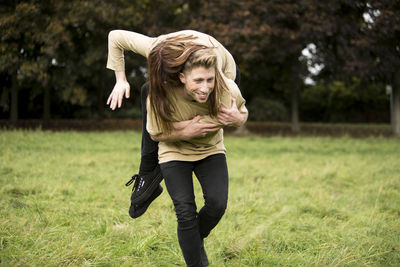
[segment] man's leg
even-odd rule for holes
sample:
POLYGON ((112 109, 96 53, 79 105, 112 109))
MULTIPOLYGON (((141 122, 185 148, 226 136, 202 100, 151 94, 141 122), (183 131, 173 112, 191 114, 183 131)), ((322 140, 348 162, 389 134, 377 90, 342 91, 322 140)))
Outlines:
POLYGON ((228 196, 228 173, 225 154, 217 154, 208 157, 198 162, 195 167, 194 171, 201 185, 205 201, 204 205, 200 211, 198 216, 199 224, 199 232, 201 240, 201 256, 203 265, 208 266, 209 264, 207 255, 204 246, 204 240, 218 223, 225 212, 228 196))
POLYGON ((178 223, 177 228, 178 241, 187 266, 203 266, 201 258, 201 241, 199 229, 193 185, 193 181, 192 174, 194 162, 176 161, 170 161, 172 162, 160 163, 161 167, 167 189, 174 205, 178 223))
POLYGON ((228 172, 225 154, 215 154, 200 161, 196 164, 194 171, 199 181, 202 188, 205 203, 199 212, 199 229, 201 238, 206 238, 210 232, 218 223, 222 217, 227 206, 228 194, 228 172))

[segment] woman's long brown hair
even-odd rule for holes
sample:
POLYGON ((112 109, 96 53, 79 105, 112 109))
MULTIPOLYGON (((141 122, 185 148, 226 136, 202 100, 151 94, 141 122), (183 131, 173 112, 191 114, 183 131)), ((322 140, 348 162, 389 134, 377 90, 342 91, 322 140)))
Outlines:
POLYGON ((149 89, 150 107, 155 114, 156 122, 164 133, 169 133, 172 129, 172 117, 173 109, 170 98, 170 90, 177 87, 183 86, 179 78, 179 73, 185 71, 190 71, 192 68, 202 66, 207 68, 214 67, 216 75, 215 87, 209 98, 209 111, 211 116, 216 116, 222 92, 226 86, 216 66, 217 64, 216 56, 212 49, 206 46, 197 44, 192 41, 196 38, 192 36, 184 36, 183 35, 168 38, 155 46, 150 53, 148 57, 149 83, 149 89))

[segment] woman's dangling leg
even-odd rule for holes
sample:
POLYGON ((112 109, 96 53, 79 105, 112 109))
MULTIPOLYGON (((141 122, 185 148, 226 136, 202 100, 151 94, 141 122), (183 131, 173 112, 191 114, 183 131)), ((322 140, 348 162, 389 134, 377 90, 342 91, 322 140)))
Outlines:
MULTIPOLYGON (((148 93, 148 83, 145 83, 141 89, 142 119, 142 132, 141 155, 139 174, 132 177, 131 181, 135 179, 135 182, 131 196, 131 203, 129 213, 132 218, 137 218, 143 214, 151 203, 160 195, 163 190, 160 184, 162 180, 161 171, 158 164, 158 142, 153 141, 146 129, 147 117, 146 101, 148 93)), ((126 184, 129 185, 130 181, 126 184)))
POLYGON ((146 128, 147 118, 147 114, 146 103, 148 92, 148 83, 146 82, 141 89, 141 98, 142 120, 142 132, 141 155, 141 159, 139 171, 139 175, 144 175, 153 171, 157 167, 158 163, 158 142, 153 141, 150 137, 149 133, 148 133, 146 128))

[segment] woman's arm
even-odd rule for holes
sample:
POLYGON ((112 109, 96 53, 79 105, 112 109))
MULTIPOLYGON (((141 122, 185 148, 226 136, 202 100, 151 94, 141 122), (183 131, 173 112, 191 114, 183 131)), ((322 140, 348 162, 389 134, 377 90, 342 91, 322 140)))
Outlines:
POLYGON ((107 68, 111 69, 115 71, 125 71, 124 55, 124 51, 131 51, 137 54, 139 54, 147 58, 151 50, 152 45, 156 38, 149 37, 145 35, 138 33, 129 31, 121 30, 111 30, 108 36, 108 51, 107 68))
POLYGON ((147 57, 154 39, 138 33, 121 30, 112 30, 108 36, 108 51, 107 68, 114 70, 116 79, 116 83, 107 101, 107 106, 108 104, 113 111, 116 107, 121 108, 123 97, 129 98, 130 94, 130 86, 126 78, 125 72, 124 51, 127 50, 141 55, 147 57))
POLYGON ((106 105, 110 105, 110 109, 115 110, 116 107, 120 108, 122 104, 123 96, 125 95, 126 99, 130 97, 130 86, 126 78, 125 71, 115 71, 116 83, 108 99, 106 105))

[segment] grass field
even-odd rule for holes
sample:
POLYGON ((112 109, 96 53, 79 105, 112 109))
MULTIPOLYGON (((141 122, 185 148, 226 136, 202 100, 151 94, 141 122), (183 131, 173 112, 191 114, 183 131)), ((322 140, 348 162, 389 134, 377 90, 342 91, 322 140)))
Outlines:
MULTIPOLYGON (((400 139, 370 138, 365 139, 337 138, 227 137, 225 141, 230 175, 230 191, 228 208, 221 222, 204 243, 212 266, 400 266, 400 139)), ((128 216, 130 189, 123 185, 138 168, 140 149, 140 134, 136 132, 55 132, 19 131, 0 131, 0 266, 185 266, 176 237, 176 221, 172 203, 166 191, 151 205, 147 213, 135 221, 128 216)), ((196 183, 197 201, 200 207, 202 202, 199 186, 196 183)))

